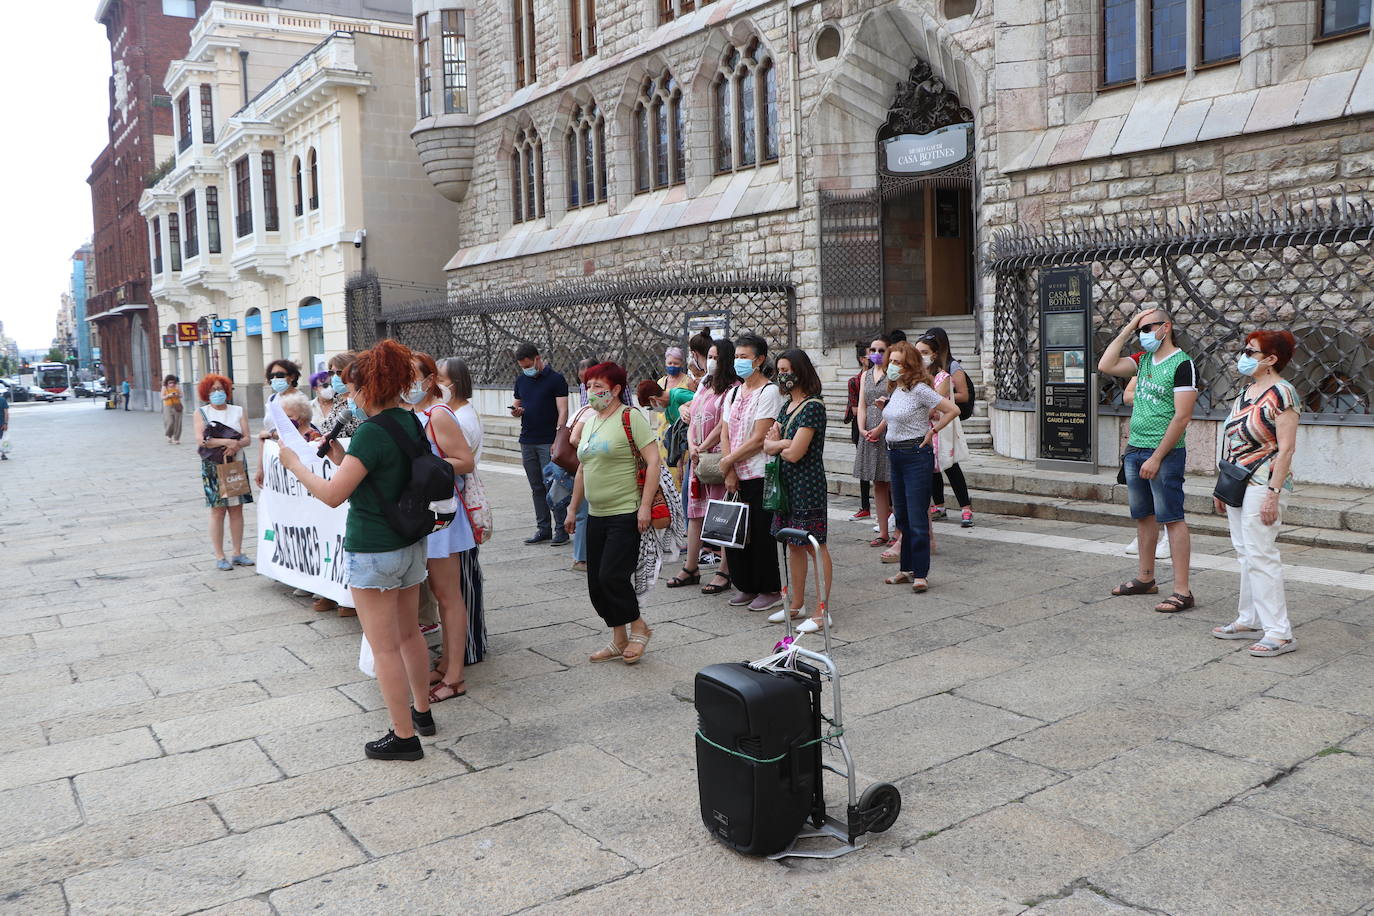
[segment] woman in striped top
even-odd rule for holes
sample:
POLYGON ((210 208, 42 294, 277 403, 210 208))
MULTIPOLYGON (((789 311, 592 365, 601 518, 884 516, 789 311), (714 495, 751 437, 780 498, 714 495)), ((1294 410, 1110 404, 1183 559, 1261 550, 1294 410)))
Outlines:
POLYGON ((1279 375, 1295 354, 1295 339, 1289 331, 1252 331, 1247 337, 1236 366, 1239 372, 1253 380, 1240 393, 1225 425, 1223 457, 1252 471, 1241 508, 1232 508, 1214 499, 1217 513, 1227 513, 1232 541, 1241 567, 1238 620, 1212 630, 1216 638, 1252 640, 1261 637, 1247 649, 1252 656, 1267 657, 1294 651, 1296 646, 1287 612, 1281 557, 1276 542, 1282 510, 1293 487, 1291 471, 1301 404, 1295 387, 1279 375))

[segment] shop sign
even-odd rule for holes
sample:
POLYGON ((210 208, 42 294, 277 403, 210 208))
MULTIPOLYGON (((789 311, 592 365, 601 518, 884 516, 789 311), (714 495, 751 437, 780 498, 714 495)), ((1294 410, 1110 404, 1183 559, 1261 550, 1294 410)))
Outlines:
POLYGON ((884 171, 897 175, 920 174, 941 170, 963 163, 973 155, 973 126, 970 122, 944 127, 927 134, 903 134, 880 141, 884 171))
POLYGON ((200 340, 200 329, 197 322, 178 322, 176 325, 176 334, 178 342, 194 342, 200 340))

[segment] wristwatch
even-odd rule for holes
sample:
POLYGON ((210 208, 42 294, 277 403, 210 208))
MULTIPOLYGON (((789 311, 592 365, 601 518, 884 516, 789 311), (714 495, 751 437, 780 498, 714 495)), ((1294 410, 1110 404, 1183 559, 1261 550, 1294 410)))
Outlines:
POLYGON ((1276 494, 1281 494, 1281 488, 1276 488, 1271 486, 1267 486, 1266 489, 1270 492, 1276 494))

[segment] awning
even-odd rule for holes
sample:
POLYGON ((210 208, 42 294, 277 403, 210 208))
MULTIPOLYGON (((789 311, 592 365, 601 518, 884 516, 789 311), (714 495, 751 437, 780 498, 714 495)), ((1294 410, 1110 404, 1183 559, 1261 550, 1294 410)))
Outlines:
POLYGON ((92 322, 123 313, 147 310, 148 306, 144 304, 124 304, 117 307, 86 318, 85 321, 92 322))

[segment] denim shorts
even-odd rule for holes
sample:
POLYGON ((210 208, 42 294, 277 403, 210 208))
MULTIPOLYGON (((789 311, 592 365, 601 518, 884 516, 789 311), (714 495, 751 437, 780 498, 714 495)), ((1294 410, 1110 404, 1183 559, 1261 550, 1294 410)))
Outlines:
POLYGON ((350 588, 386 590, 412 587, 423 582, 427 577, 426 540, 422 539, 414 544, 397 550, 375 553, 350 552, 348 566, 349 584, 350 588))
POLYGON ((1153 449, 1128 447, 1124 459, 1125 474, 1128 488, 1131 518, 1139 520, 1154 516, 1161 525, 1184 520, 1184 493, 1183 489, 1186 454, 1186 448, 1174 448, 1164 459, 1155 478, 1148 480, 1139 477, 1140 467, 1155 453, 1153 449))

